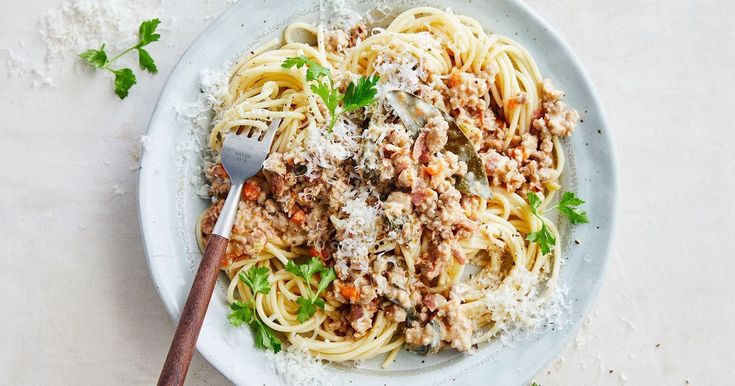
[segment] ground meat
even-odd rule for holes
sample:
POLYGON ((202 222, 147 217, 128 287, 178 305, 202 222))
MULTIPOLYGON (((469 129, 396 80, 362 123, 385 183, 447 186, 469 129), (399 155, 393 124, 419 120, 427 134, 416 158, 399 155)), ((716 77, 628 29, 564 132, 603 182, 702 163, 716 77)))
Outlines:
POLYGON ((350 47, 353 47, 357 45, 368 37, 369 31, 367 25, 363 22, 359 22, 353 27, 349 31, 349 35, 350 47))
POLYGON ((438 195, 437 192, 430 188, 418 188, 413 191, 412 198, 412 202, 416 208, 416 211, 427 218, 432 218, 436 216, 438 199, 438 195))
POLYGON ((384 307, 383 308, 386 319, 399 323, 406 321, 407 313, 404 308, 402 308, 396 305, 389 305, 384 307))
POLYGON ((448 122, 440 115, 434 116, 429 119, 422 131, 426 133, 425 142, 425 148, 429 153, 434 154, 442 150, 447 142, 447 138, 448 122))
POLYGON ((443 241, 436 244, 433 242, 428 252, 421 255, 418 262, 418 266, 421 272, 422 276, 430 280, 434 279, 445 270, 452 257, 451 245, 447 241, 443 241))
POLYGON ((448 90, 449 107, 453 110, 468 112, 476 112, 486 110, 488 106, 488 102, 483 99, 488 94, 490 77, 488 73, 484 72, 477 74, 462 71, 457 69, 453 69, 447 82, 448 90))
POLYGON ((438 351, 442 338, 441 325, 435 322, 427 323, 423 325, 417 321, 414 321, 411 327, 407 328, 405 332, 406 345, 413 349, 416 352, 426 355, 438 351))
POLYGON ((409 216, 413 213, 413 208, 410 194, 403 192, 392 192, 390 195, 382 205, 384 214, 388 220, 389 224, 394 227, 401 227, 409 220, 409 216))
POLYGON ((397 183, 398 186, 404 188, 413 188, 416 184, 418 176, 417 175, 418 173, 414 167, 409 167, 400 172, 398 176, 397 183))
POLYGON ((222 198, 225 198, 230 188, 230 179, 221 163, 214 163, 205 169, 205 176, 209 182, 210 188, 210 195, 222 198))
POLYGON ((545 112, 544 117, 534 120, 533 126, 542 133, 547 132, 554 136, 569 136, 574 130, 580 118, 576 110, 569 107, 561 100, 564 96, 563 92, 556 89, 550 80, 544 79, 542 90, 543 92, 542 105, 545 112))
MULTIPOLYGON (((523 196, 529 191, 540 192, 544 190, 546 182, 554 177, 554 161, 553 136, 569 136, 574 129, 579 117, 578 113, 560 101, 564 94, 554 88, 550 81, 544 80, 542 88, 542 105, 536 114, 538 118, 534 120, 530 131, 512 138, 507 152, 502 150, 505 141, 502 136, 487 135, 483 146, 485 150, 480 152, 480 156, 484 163, 487 175, 492 185, 504 188, 510 192, 516 192, 523 196)), ((524 92, 511 99, 511 104, 527 104, 528 98, 524 92)), ((497 134, 505 130, 497 130, 497 134)))
POLYGON ((326 328, 332 331, 337 335, 340 336, 345 336, 352 335, 352 328, 349 321, 347 319, 345 312, 336 312, 330 314, 328 320, 326 323, 326 328))
POLYGON ((442 334, 442 340, 451 344, 451 346, 460 351, 466 351, 470 349, 472 345, 472 322, 461 310, 459 300, 455 299, 448 302, 440 306, 436 317, 441 320, 443 325, 442 334))
POLYGON ((228 251, 238 256, 243 255, 253 256, 261 252, 268 240, 278 236, 283 240, 292 245, 300 245, 306 242, 306 232, 302 229, 291 225, 285 213, 279 212, 268 212, 265 207, 249 201, 240 201, 233 227, 233 233, 245 237, 233 237, 230 242, 228 251))
POLYGON ((212 234, 214 226, 221 212, 224 202, 224 200, 218 200, 211 206, 207 208, 204 212, 202 216, 201 225, 202 234, 206 237, 212 234))
POLYGON ((364 335, 367 330, 372 326, 373 320, 372 318, 375 312, 374 307, 366 307, 366 306, 354 304, 350 306, 350 311, 347 318, 354 331, 354 336, 357 337, 364 335))
POLYGON ((350 37, 345 31, 337 29, 338 30, 331 30, 324 32, 326 47, 327 52, 336 53, 344 53, 350 46, 350 37))
POLYGON ((454 69, 446 82, 447 89, 446 96, 446 103, 450 110, 450 114, 461 124, 467 127, 473 127, 479 129, 471 133, 474 138, 473 143, 481 144, 480 137, 485 132, 491 133, 495 131, 496 127, 494 114, 489 108, 491 99, 489 91, 491 82, 494 76, 490 71, 486 70, 477 74, 454 69))
POLYGON ((491 151, 481 154, 480 156, 485 166, 486 172, 490 181, 493 186, 503 187, 510 192, 512 192, 520 188, 525 181, 524 177, 518 170, 518 162, 505 155, 500 154, 492 149, 491 151))

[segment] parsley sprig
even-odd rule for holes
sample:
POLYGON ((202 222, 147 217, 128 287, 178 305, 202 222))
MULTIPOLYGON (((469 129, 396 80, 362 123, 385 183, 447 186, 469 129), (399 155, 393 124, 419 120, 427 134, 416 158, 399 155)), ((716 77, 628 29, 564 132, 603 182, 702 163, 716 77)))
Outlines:
POLYGON ((587 213, 576 208, 586 202, 579 198, 572 192, 565 192, 562 196, 558 204, 550 208, 539 214, 538 209, 541 204, 541 200, 534 192, 528 192, 527 198, 531 211, 541 222, 543 227, 538 231, 529 233, 526 237, 526 240, 536 243, 539 245, 543 254, 549 253, 556 242, 555 237, 548 228, 541 216, 553 209, 556 208, 574 224, 589 223, 587 213))
POLYGON ((282 64, 282 68, 289 69, 293 67, 299 68, 306 67, 306 80, 312 82, 310 88, 312 92, 320 97, 326 106, 330 114, 330 122, 327 130, 330 134, 339 116, 345 112, 353 111, 366 106, 374 102, 377 91, 376 85, 379 79, 378 75, 374 74, 369 77, 362 76, 356 83, 350 82, 344 95, 334 85, 331 75, 331 71, 327 68, 312 60, 303 55, 302 56, 287 58, 282 64), (342 107, 338 110, 340 103, 342 103, 342 107))
MULTIPOLYGON (((277 353, 281 350, 281 341, 275 335, 274 331, 264 323, 260 319, 257 314, 254 303, 251 301, 244 302, 236 301, 230 305, 232 311, 227 318, 233 326, 238 327, 244 324, 249 325, 254 335, 255 343, 256 347, 263 349, 270 349, 277 353)), ((257 267, 253 266, 247 272, 239 274, 239 280, 249 287, 252 292, 254 297, 259 293, 266 294, 270 294, 270 286, 268 280, 269 269, 265 267, 257 267)))
POLYGON ((151 73, 155 74, 158 70, 155 62, 148 51, 143 48, 149 44, 160 39, 160 34, 155 33, 157 27, 160 23, 160 20, 156 18, 142 22, 139 28, 138 37, 138 42, 110 59, 109 60, 104 44, 98 49, 90 49, 78 55, 95 68, 109 71, 115 75, 115 92, 121 100, 127 97, 129 89, 137 83, 136 76, 130 68, 113 69, 109 66, 118 59, 128 53, 136 49, 138 53, 140 67, 151 73))
POLYGON ((297 319, 302 323, 312 318, 316 311, 316 306, 324 310, 324 300, 318 296, 337 277, 333 268, 326 268, 317 257, 313 257, 305 264, 297 265, 290 259, 286 266, 286 270, 296 276, 304 279, 306 285, 307 297, 302 296, 297 299, 298 308, 297 319), (316 293, 313 292, 311 286, 311 277, 317 273, 320 275, 316 293))

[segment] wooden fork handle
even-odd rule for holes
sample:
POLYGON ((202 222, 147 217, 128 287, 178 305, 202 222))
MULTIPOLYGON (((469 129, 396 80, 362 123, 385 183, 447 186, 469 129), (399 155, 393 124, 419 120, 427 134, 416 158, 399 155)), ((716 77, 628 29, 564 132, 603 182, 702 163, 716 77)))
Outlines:
POLYGON ((205 251, 191 288, 158 381, 158 386, 167 385, 165 386, 183 385, 205 315, 219 274, 222 257, 224 256, 229 240, 221 236, 212 234, 208 239, 205 251))

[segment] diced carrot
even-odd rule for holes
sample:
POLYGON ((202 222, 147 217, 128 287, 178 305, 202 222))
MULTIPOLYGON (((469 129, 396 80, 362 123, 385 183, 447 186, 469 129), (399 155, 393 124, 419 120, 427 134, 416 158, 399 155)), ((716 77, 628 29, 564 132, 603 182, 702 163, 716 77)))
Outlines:
POLYGON ((516 98, 512 98, 508 103, 508 109, 511 110, 518 106, 519 104, 518 100, 516 98))
POLYGON ((311 247, 309 250, 312 257, 317 257, 321 259, 322 260, 324 260, 325 256, 323 254, 322 250, 319 249, 315 247, 311 247))
POLYGON ((461 80, 460 77, 460 72, 455 70, 451 73, 448 84, 449 87, 452 88, 459 84, 461 80))
POLYGON ((306 219, 306 215, 304 211, 300 209, 297 209, 293 214, 290 219, 293 223, 300 226, 304 223, 306 219))
POLYGON ((359 298, 359 290, 353 286, 348 284, 343 284, 340 288, 340 294, 346 299, 352 301, 357 301, 359 298))
POLYGON ((251 179, 251 180, 246 181, 242 193, 242 198, 249 201, 253 201, 257 200, 260 194, 260 186, 257 181, 251 179))

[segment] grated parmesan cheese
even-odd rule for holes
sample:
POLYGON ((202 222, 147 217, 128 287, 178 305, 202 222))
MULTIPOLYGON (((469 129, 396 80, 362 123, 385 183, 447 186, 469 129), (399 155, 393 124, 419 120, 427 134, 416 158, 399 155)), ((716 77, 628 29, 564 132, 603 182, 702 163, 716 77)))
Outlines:
POLYGON ((338 272, 346 273, 350 269, 356 269, 366 274, 369 270, 369 251, 377 244, 378 228, 376 223, 382 215, 381 210, 378 206, 368 205, 366 200, 368 196, 367 192, 359 193, 355 189, 345 193, 345 201, 340 213, 348 216, 343 219, 332 216, 331 220, 337 232, 340 242, 334 256, 338 272), (351 262, 351 266, 347 266, 347 261, 351 262))
POLYGON ((555 287, 550 297, 546 298, 540 295, 536 276, 522 266, 516 266, 496 290, 488 291, 485 297, 485 303, 499 331, 499 338, 505 345, 528 337, 533 334, 543 334, 552 329, 562 329, 571 322, 567 318, 571 311, 571 307, 567 301, 568 288, 559 283, 555 287))
POLYGON ((86 49, 98 48, 104 41, 110 49, 117 49, 134 44, 139 16, 135 14, 132 8, 116 6, 109 2, 74 0, 62 4, 58 9, 50 10, 45 14, 40 23, 40 33, 46 45, 46 63, 56 62, 78 54, 86 49))
POLYGON ((283 377, 286 385, 297 385, 301 386, 318 385, 334 385, 333 381, 334 377, 330 374, 332 371, 321 363, 319 359, 311 355, 305 350, 301 349, 295 345, 292 345, 276 354, 269 351, 266 354, 271 363, 271 370, 283 377))
POLYGON ((154 14, 160 14, 160 2, 155 0, 134 0, 130 1, 116 0, 109 1, 95 0, 71 0, 63 3, 57 8, 47 10, 39 20, 40 50, 34 50, 26 46, 24 41, 18 41, 18 46, 25 56, 18 57, 8 48, 0 48, 0 58, 3 51, 7 53, 5 61, 8 75, 17 78, 25 77, 30 78, 34 87, 45 86, 55 87, 55 76, 64 73, 70 65, 81 64, 78 54, 88 49, 99 48, 104 42, 109 52, 116 52, 135 43, 140 22, 154 14))
POLYGON ((381 55, 377 60, 378 64, 375 67, 375 72, 379 75, 380 80, 377 86, 377 96, 383 99, 387 91, 396 89, 414 93, 419 89, 421 79, 427 76, 416 59, 413 56, 407 55, 401 57, 399 62, 386 61, 381 55))
POLYGON ((311 175, 314 172, 312 164, 324 169, 334 169, 336 164, 352 156, 359 146, 356 140, 356 135, 357 127, 351 122, 339 118, 334 127, 331 135, 321 128, 318 127, 314 122, 310 122, 307 128, 307 137, 304 158, 309 161, 308 166, 307 175, 311 175))
POLYGON ((330 28, 338 28, 347 30, 362 20, 362 16, 356 11, 348 7, 345 0, 319 0, 320 20, 320 24, 330 28))

